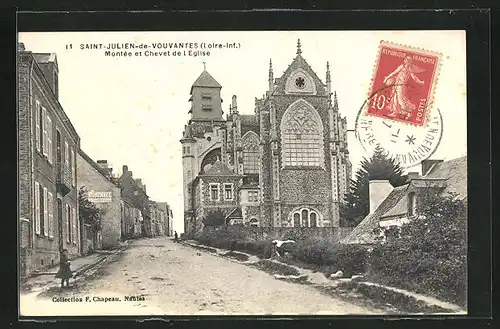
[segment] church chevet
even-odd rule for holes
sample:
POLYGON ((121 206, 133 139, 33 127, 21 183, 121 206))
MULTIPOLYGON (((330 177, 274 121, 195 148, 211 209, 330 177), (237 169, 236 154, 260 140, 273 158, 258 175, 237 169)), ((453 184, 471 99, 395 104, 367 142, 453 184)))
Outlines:
POLYGON ((295 57, 281 77, 275 78, 271 60, 269 64, 268 89, 262 98, 255 98, 254 115, 240 114, 236 95, 232 96, 229 112, 223 117, 221 94, 222 85, 205 69, 195 81, 190 90, 191 118, 186 126, 181 140, 182 146, 184 210, 184 232, 188 235, 198 235, 204 227, 205 220, 212 213, 224 218, 225 224, 266 227, 340 227, 339 209, 347 189, 352 167, 349 159, 346 118, 340 115, 336 94, 332 91, 329 64, 326 62, 326 85, 317 75, 304 59, 299 39, 295 57))

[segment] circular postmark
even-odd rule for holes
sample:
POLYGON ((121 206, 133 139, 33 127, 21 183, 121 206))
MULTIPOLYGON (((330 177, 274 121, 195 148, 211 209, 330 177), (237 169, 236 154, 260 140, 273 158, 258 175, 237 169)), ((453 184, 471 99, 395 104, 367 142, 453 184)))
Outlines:
POLYGON ((357 116, 355 126, 355 133, 358 140, 366 152, 372 154, 376 147, 384 149, 390 157, 396 160, 402 168, 409 168, 418 165, 422 161, 428 159, 435 152, 441 141, 443 130, 443 126, 442 117, 439 109, 435 108, 429 116, 429 120, 425 126, 415 126, 393 120, 391 118, 377 117, 365 114, 364 107, 369 100, 367 100, 361 108, 357 116))

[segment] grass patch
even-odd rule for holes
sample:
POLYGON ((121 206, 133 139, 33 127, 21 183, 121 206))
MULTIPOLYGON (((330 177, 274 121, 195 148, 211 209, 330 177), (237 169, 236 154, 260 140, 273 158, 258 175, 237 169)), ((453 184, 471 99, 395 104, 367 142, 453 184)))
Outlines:
POLYGON ((300 275, 300 272, 296 269, 292 267, 285 264, 282 264, 278 263, 268 260, 259 260, 254 266, 270 274, 275 275, 273 274, 286 275, 292 275, 296 276, 300 275))
POLYGON ((222 254, 222 256, 230 258, 235 259, 242 262, 250 260, 248 259, 250 258, 246 255, 241 253, 235 252, 231 252, 232 251, 222 254))
POLYGON ((451 312, 438 306, 425 303, 425 302, 398 292, 386 289, 382 287, 362 284, 354 282, 349 282, 342 285, 342 289, 349 289, 354 290, 370 299, 377 304, 384 305, 389 304, 395 306, 399 311, 407 313, 447 313, 451 312))

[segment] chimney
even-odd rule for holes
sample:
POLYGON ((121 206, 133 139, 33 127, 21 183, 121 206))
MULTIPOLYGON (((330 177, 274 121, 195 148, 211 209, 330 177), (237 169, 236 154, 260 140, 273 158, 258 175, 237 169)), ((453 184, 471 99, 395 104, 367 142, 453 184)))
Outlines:
POLYGON ((443 160, 432 160, 426 159, 428 160, 424 160, 421 162, 422 176, 423 176, 427 175, 435 164, 437 164, 443 162, 443 160))
POLYGON ((128 166, 127 165, 123 165, 122 169, 123 175, 127 174, 128 172, 128 166))
POLYGON ((370 214, 373 214, 383 201, 386 199, 393 189, 393 187, 388 180, 369 180, 369 198, 370 214))
POLYGON ((99 166, 104 169, 108 169, 108 164, 107 160, 98 160, 96 161, 99 166))
POLYGON ((25 47, 24 43, 19 43, 18 46, 18 51, 25 51, 25 47))
POLYGON ((420 176, 418 172, 409 172, 408 175, 407 174, 409 180, 416 179, 418 179, 420 176))

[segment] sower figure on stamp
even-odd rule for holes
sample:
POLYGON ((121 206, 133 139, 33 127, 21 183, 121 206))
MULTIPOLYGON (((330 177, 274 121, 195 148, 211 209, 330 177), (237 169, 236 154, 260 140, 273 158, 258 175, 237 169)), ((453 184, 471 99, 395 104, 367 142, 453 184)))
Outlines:
POLYGON ((394 117, 400 115, 406 119, 410 118, 412 112, 416 109, 416 105, 411 102, 405 95, 408 89, 408 84, 411 79, 420 85, 424 85, 424 81, 420 80, 415 74, 425 71, 412 63, 412 58, 408 56, 404 58, 403 64, 400 65, 383 80, 384 84, 388 86, 392 86, 392 92, 389 101, 388 107, 392 112, 387 116, 394 117))
POLYGON ((66 286, 69 287, 69 280, 72 276, 72 271, 70 267, 70 263, 67 249, 64 249, 60 251, 60 265, 59 270, 56 275, 56 278, 61 278, 61 288, 65 287, 64 286, 64 282, 66 282, 66 286))

